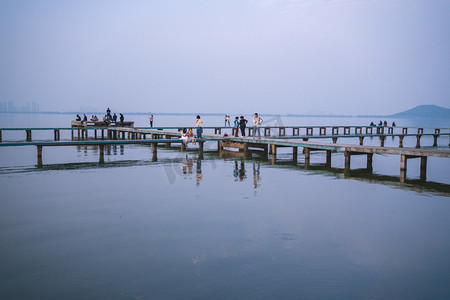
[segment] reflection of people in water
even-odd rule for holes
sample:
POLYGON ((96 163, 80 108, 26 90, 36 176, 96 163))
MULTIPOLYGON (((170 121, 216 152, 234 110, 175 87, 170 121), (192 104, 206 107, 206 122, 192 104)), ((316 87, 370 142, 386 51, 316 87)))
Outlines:
POLYGON ((235 177, 235 181, 239 180, 238 179, 239 170, 238 165, 238 163, 235 159, 235 169, 233 171, 233 176, 235 177))
POLYGON ((260 164, 258 161, 257 163, 253 163, 253 180, 254 188, 256 189, 258 187, 258 183, 260 179, 260 164))
POLYGON ((241 181, 245 179, 246 178, 245 167, 244 161, 241 161, 239 172, 239 180, 241 181))
POLYGON ((244 161, 241 161, 240 166, 239 168, 238 163, 238 161, 235 161, 235 168, 233 171, 233 176, 235 177, 235 181, 237 181, 239 179, 241 181, 245 179, 246 177, 245 170, 245 166, 244 161))
POLYGON ((192 170, 193 166, 193 162, 191 158, 190 160, 186 154, 186 157, 184 161, 182 163, 182 170, 183 174, 192 174, 193 172, 192 170))
POLYGON ((199 185, 201 180, 202 180, 202 176, 201 161, 200 159, 197 160, 196 169, 196 184, 199 185))

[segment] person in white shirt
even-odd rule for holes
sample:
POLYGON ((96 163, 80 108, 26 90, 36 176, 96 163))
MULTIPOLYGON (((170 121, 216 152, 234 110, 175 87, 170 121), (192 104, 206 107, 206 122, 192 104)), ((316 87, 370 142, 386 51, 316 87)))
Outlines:
POLYGON ((253 136, 254 138, 256 134, 256 132, 258 132, 258 136, 261 137, 260 129, 260 125, 264 122, 263 121, 258 115, 258 113, 255 113, 253 121, 254 125, 253 136))
POLYGON ((202 128, 203 122, 199 115, 197 115, 196 123, 197 131, 197 138, 202 138, 202 128))

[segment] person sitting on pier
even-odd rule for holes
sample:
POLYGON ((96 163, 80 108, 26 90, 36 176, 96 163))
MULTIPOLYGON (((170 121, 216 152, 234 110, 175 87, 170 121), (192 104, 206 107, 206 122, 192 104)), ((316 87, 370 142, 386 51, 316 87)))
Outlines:
POLYGON ((98 121, 98 117, 95 115, 93 115, 91 119, 91 121, 96 122, 98 121))
POLYGON ((374 127, 375 125, 372 121, 370 124, 371 127, 374 127))
POLYGON ((84 113, 83 120, 83 122, 87 122, 87 117, 84 113))
POLYGON ((245 116, 241 116, 240 119, 239 126, 241 130, 241 136, 245 136, 245 131, 246 125, 248 121, 243 117, 245 116))
POLYGON ((235 133, 235 137, 238 137, 239 123, 239 118, 237 115, 235 118, 234 125, 235 133))
POLYGON ((195 145, 196 145, 196 141, 194 137, 194 135, 192 129, 193 128, 189 128, 188 132, 187 133, 188 139, 188 143, 189 141, 191 142, 195 145))
POLYGON ((187 145, 189 140, 189 137, 188 137, 186 128, 183 128, 181 136, 181 138, 184 144, 187 145))
POLYGON ((77 113, 76 117, 76 121, 81 121, 81 118, 77 113))
POLYGON ((387 127, 388 125, 387 121, 385 119, 384 123, 384 127, 387 127))
POLYGON ((106 114, 108 118, 108 120, 111 116, 111 111, 108 107, 106 113, 106 114))
POLYGON ((109 119, 108 115, 104 115, 103 119, 103 123, 104 122, 107 127, 110 121, 109 120, 109 119))
POLYGON ((392 127, 395 127, 396 125, 396 123, 394 121, 392 124, 392 127))
POLYGON ((115 124, 117 121, 117 116, 115 112, 112 117, 112 120, 115 124))

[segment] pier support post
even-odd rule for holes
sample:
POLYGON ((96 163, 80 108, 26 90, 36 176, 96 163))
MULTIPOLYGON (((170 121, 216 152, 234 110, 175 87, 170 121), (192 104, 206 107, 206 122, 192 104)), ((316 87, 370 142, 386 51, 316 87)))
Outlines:
POLYGON ((181 142, 181 151, 186 151, 186 144, 183 142, 181 142))
POLYGON ((104 129, 101 129, 101 136, 103 140, 104 138, 104 129))
POLYGON ((402 128, 402 134, 407 134, 408 132, 408 128, 402 128))
POLYGON ((71 133, 71 139, 74 140, 74 131, 72 128, 71 133))
POLYGON ((308 135, 312 136, 313 134, 313 127, 307 127, 306 130, 306 135, 308 135))
POLYGON ((305 168, 309 168, 310 164, 310 152, 311 152, 309 148, 304 147, 303 149, 305 150, 303 150, 305 157, 305 168))
POLYGON ((350 127, 346 126, 344 128, 344 135, 350 135, 350 127))
MULTIPOLYGON (((166 142, 168 143, 165 143, 165 148, 170 148, 171 147, 171 143, 170 142, 166 142)), ((167 135, 165 135, 165 137, 167 140, 171 139, 171 136, 167 135)))
POLYGON ((276 161, 277 151, 277 146, 273 144, 270 145, 271 149, 272 159, 275 159, 276 161))
POLYGON ((373 168, 373 153, 368 153, 367 156, 367 162, 366 167, 368 170, 372 170, 373 168))
POLYGON ((402 154, 401 156, 400 163, 400 182, 403 183, 406 181, 407 167, 407 155, 402 154))
POLYGON ((351 153, 349 151, 345 151, 344 153, 345 159, 345 168, 346 170, 350 170, 351 160, 351 153))
POLYGON ((406 171, 407 167, 407 156, 403 154, 401 156, 400 164, 400 168, 401 172, 402 170, 406 171))
POLYGON ((264 136, 270 136, 271 132, 270 134, 270 128, 264 128, 264 136))
POLYGON ((102 164, 104 163, 104 146, 103 144, 99 144, 99 163, 102 164))
POLYGON ((338 139, 337 136, 336 138, 332 138, 333 144, 336 144, 338 139))
POLYGON ((0 129, 0 142, 2 142, 2 131, 0 129))
POLYGON ((368 134, 373 134, 373 127, 366 127, 365 133, 368 134))
POLYGON ((58 130, 54 130, 54 140, 56 141, 60 140, 60 130, 56 129, 58 130))
POLYGON ((364 137, 362 136, 363 137, 359 137, 359 141, 361 146, 363 145, 364 137))
POLYGON ((399 148, 403 148, 403 140, 405 136, 404 135, 400 135, 399 138, 399 148))
POLYGON ((285 136, 285 127, 280 127, 279 130, 279 136, 285 136))
POLYGON ((383 135, 381 136, 380 137, 380 147, 384 147, 385 141, 385 136, 383 135))
POLYGON ((437 140, 439 136, 438 134, 434 134, 433 136, 434 140, 433 143, 433 147, 437 147, 437 140))
POLYGON ((319 135, 326 135, 326 127, 319 127, 319 135))
POLYGON ((97 129, 94 129, 94 138, 97 139, 97 129))
POLYGON ((331 166, 331 150, 326 150, 326 164, 327 166, 331 166))
POLYGON ((338 135, 339 131, 339 127, 334 126, 333 128, 332 126, 332 135, 338 135))
POLYGON ((31 130, 26 130, 26 139, 27 141, 31 141, 32 139, 32 135, 31 130))
POLYGON ((37 165, 38 167, 42 167, 43 163, 42 162, 42 150, 43 146, 41 145, 37 145, 37 165))
POLYGON ((423 130, 424 132, 423 128, 418 128, 418 134, 421 134, 419 135, 423 134, 423 130))
POLYGON ((248 155, 248 143, 243 143, 244 147, 243 148, 243 153, 244 157, 247 157, 248 155))
POLYGON ((202 141, 200 142, 199 143, 199 150, 198 157, 199 159, 203 159, 204 147, 204 142, 202 141))
POLYGON ((293 162, 296 164, 298 160, 298 147, 293 147, 293 162))
POLYGON ((420 179, 425 181, 426 179, 427 160, 427 157, 425 156, 423 156, 419 158, 421 158, 420 171, 420 179))
POLYGON ((293 129, 293 136, 299 136, 299 133, 300 129, 295 127, 293 129))
POLYGON ((420 148, 420 143, 421 135, 417 135, 416 138, 417 138, 416 147, 416 148, 420 148))

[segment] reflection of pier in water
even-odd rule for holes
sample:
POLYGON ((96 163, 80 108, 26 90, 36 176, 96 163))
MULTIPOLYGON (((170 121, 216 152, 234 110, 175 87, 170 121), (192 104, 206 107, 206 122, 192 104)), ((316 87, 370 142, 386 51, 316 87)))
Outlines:
MULTIPOLYGON (((450 196, 450 185, 446 184, 418 179, 407 179, 402 182, 400 176, 394 176, 374 174, 371 168, 367 168, 346 170, 345 168, 335 168, 328 164, 317 164, 306 166, 294 162, 281 160, 274 162, 266 157, 254 158, 243 158, 229 157, 224 160, 234 162, 233 173, 233 180, 237 182, 245 182, 250 179, 255 191, 262 185, 260 176, 264 174, 264 166, 272 168, 283 168, 295 170, 313 175, 319 175, 331 177, 338 179, 345 179, 356 180, 374 184, 379 184, 391 186, 395 188, 404 189, 420 193, 434 193, 443 196, 450 196), (249 172, 253 178, 249 178, 249 172)), ((43 165, 41 168, 29 167, 17 168, 19 167, 6 167, 0 168, 0 174, 23 173, 44 171, 75 170, 84 170, 104 168, 114 168, 148 166, 155 166, 159 165, 163 167, 170 184, 174 183, 177 177, 187 175, 193 177, 195 172, 195 179, 196 185, 199 185, 203 178, 202 168, 205 162, 210 164, 215 168, 218 159, 217 152, 212 151, 206 152, 201 160, 193 150, 187 157, 185 152, 177 152, 181 155, 175 158, 170 158, 146 160, 120 160, 101 163, 94 162, 52 164, 43 165)), ((112 149, 110 153, 115 153, 112 149)))

